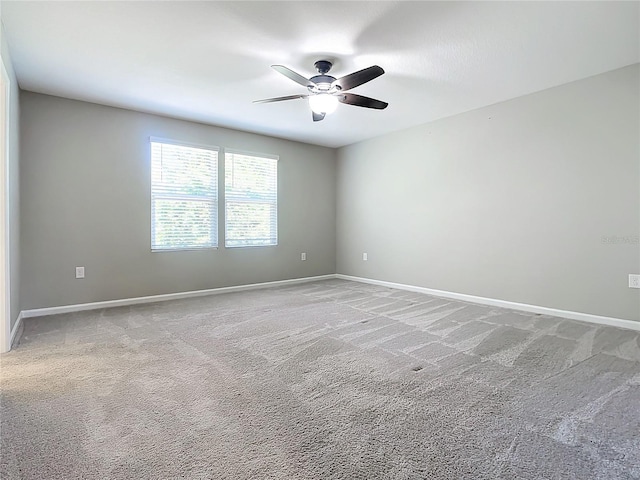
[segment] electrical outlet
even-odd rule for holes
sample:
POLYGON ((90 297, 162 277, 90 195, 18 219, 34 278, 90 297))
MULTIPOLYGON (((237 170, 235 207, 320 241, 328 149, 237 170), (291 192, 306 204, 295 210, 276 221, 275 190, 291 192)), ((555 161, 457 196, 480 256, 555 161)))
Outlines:
POLYGON ((640 289, 640 274, 629 274, 629 288, 635 288, 640 289))
POLYGON ((302 253, 301 254, 301 259, 302 261, 306 261, 306 253, 304 252, 302 253))
POLYGON ((76 279, 80 279, 85 278, 85 267, 81 266, 79 267, 75 267, 75 269, 76 279))
POLYGON ((363 261, 367 261, 368 259, 368 255, 367 253, 363 253, 362 257, 363 261))

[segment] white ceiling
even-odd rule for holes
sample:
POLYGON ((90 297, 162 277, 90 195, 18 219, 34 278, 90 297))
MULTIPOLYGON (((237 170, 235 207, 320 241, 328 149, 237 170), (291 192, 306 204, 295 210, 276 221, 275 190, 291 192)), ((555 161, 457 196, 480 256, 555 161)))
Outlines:
POLYGON ((165 115, 333 147, 345 145, 396 130, 438 119, 639 62, 640 2, 328 2, 184 2, 180 1, 106 2, 49 2, 1 1, 1 14, 19 84, 22 89, 165 115), (269 68, 273 64, 283 64, 307 77, 314 75, 313 62, 327 58, 336 60, 331 74, 338 77, 375 64, 385 68, 386 74, 351 91, 389 102, 389 108, 381 111, 342 105, 322 122, 313 123, 306 100, 253 105, 252 100, 307 92, 304 88, 269 68))

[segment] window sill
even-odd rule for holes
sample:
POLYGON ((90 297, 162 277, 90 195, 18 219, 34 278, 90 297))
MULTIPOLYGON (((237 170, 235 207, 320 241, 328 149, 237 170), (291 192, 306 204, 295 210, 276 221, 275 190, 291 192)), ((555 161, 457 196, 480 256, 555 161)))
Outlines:
POLYGON ((217 250, 220 248, 216 246, 217 247, 208 247, 178 248, 156 249, 151 249, 151 253, 168 253, 177 252, 198 251, 217 250))

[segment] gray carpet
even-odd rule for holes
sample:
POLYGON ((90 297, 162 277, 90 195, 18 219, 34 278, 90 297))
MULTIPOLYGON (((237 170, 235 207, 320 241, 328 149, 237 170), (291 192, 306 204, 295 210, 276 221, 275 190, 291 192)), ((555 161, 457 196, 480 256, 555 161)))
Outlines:
POLYGON ((1 358, 1 445, 0 478, 7 479, 516 479, 640 479, 640 336, 637 332, 435 298, 425 295, 334 279, 310 284, 25 320, 20 346, 1 358))

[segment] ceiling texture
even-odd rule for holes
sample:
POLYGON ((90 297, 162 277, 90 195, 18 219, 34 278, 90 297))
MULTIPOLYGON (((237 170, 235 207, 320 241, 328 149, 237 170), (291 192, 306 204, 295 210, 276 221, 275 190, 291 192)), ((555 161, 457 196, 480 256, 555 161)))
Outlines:
POLYGON ((481 107, 636 63, 640 61, 640 2, 566 2, 328 2, 260 2, 113 1, 57 2, 1 1, 0 11, 20 88, 26 90, 148 112, 326 146, 337 147, 481 107), (377 64, 387 72, 382 76, 350 92, 390 102, 386 110, 374 110, 342 104, 322 122, 313 123, 306 99, 254 105, 253 100, 306 93, 306 89, 270 68, 272 64, 282 64, 307 77, 316 74, 313 63, 323 58, 335 62, 330 74, 337 77, 377 64))

